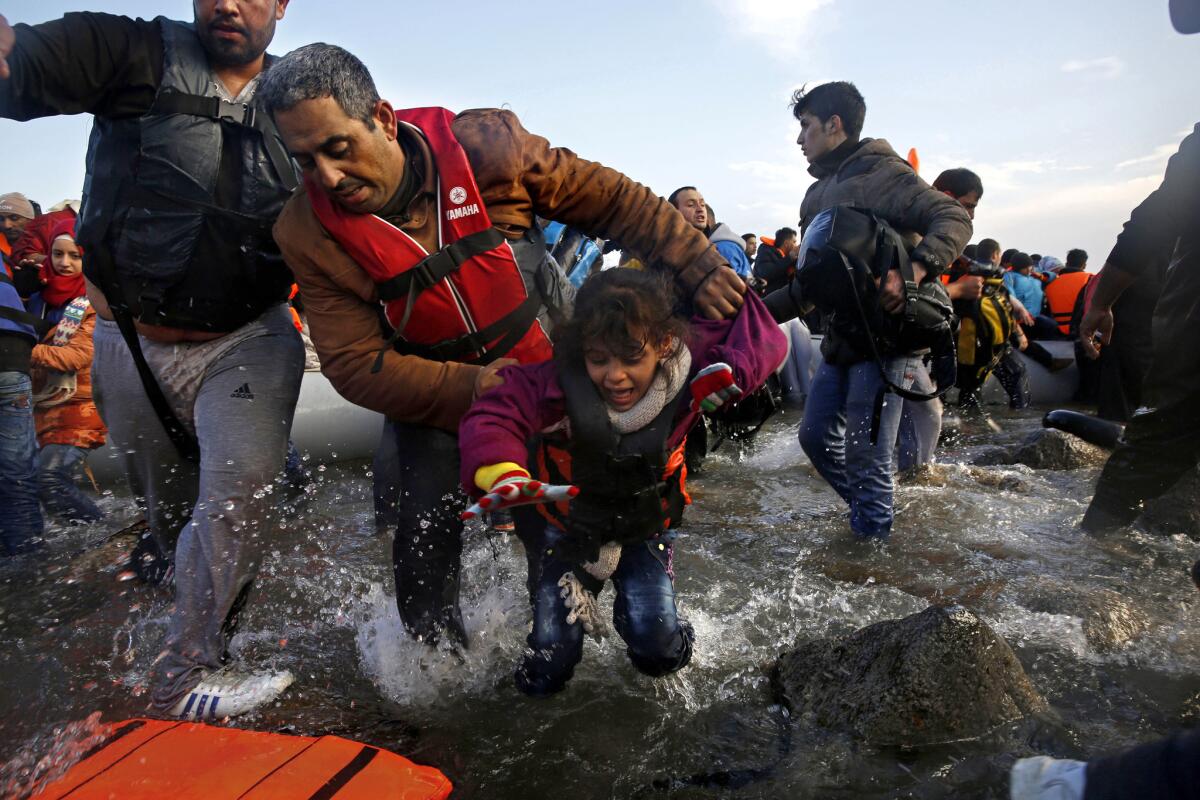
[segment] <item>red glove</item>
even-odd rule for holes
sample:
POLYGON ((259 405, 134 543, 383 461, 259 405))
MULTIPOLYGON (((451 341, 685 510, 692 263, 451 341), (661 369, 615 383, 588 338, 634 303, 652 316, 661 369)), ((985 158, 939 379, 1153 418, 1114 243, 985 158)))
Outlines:
POLYGON ((567 500, 578 495, 579 489, 574 486, 548 485, 524 475, 510 475, 497 482, 490 491, 463 512, 461 517, 464 521, 472 519, 486 512, 522 505, 557 502, 567 500))
POLYGON ((743 393, 734 381, 732 370, 728 364, 718 362, 700 370, 690 384, 690 389, 693 399, 691 407, 693 411, 711 412, 728 402, 735 402, 743 393))

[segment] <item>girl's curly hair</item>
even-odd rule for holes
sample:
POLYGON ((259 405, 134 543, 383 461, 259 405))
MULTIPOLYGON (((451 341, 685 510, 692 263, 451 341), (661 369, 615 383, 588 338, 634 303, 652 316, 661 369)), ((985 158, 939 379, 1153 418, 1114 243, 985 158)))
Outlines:
POLYGON ((614 268, 595 273, 585 281, 577 294, 572 318, 557 331, 555 346, 556 357, 574 360, 583 357, 585 344, 601 344, 619 358, 636 359, 647 345, 655 346, 672 338, 676 347, 668 358, 674 358, 686 344, 689 328, 687 321, 677 310, 678 300, 673 283, 660 273, 634 269, 614 268))

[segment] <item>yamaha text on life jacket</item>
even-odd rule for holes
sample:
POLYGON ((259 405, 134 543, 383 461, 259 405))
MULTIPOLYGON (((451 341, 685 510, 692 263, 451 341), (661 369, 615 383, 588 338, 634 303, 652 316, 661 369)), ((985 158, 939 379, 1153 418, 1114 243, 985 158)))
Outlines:
POLYGON ((538 291, 528 291, 511 245, 491 223, 466 154, 451 130, 453 112, 439 108, 397 110, 397 118, 420 134, 429 145, 437 171, 437 208, 440 248, 430 254, 413 237, 375 215, 350 213, 337 206, 317 184, 305 182, 310 202, 319 222, 374 281, 393 333, 392 342, 398 351, 435 360, 485 364, 505 355, 524 363, 538 363, 552 356, 551 342, 536 317, 544 302, 538 291))

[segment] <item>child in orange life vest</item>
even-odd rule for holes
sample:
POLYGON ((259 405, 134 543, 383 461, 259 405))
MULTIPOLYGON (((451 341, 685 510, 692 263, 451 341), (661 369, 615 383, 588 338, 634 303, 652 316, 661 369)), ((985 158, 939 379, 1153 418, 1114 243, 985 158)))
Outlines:
POLYGON ((77 472, 82 467, 87 451, 104 445, 106 430, 93 400, 91 387, 92 337, 96 313, 86 298, 82 268, 82 249, 74 242, 74 219, 67 219, 58 223, 50 234, 50 255, 45 271, 46 285, 28 301, 30 311, 58 324, 32 352, 31 361, 36 432, 39 446, 39 496, 47 512, 63 519, 78 522, 92 522, 104 517, 102 510, 76 484, 77 472))
POLYGON ((479 397, 459 427, 463 486, 480 500, 463 515, 468 518, 496 508, 514 507, 517 531, 527 550, 534 621, 527 652, 515 676, 519 688, 532 695, 548 695, 565 687, 581 657, 584 632, 602 636, 605 626, 596 611, 595 596, 610 577, 616 590, 613 620, 636 669, 655 677, 683 668, 691 657, 693 633, 677 613, 672 573, 673 532, 687 503, 683 449, 685 436, 702 411, 710 411, 759 387, 786 357, 786 340, 759 299, 750 292, 734 320, 685 319, 675 313, 672 285, 654 272, 614 269, 589 276, 577 295, 573 319, 557 334, 553 361, 503 369, 504 384, 479 397))

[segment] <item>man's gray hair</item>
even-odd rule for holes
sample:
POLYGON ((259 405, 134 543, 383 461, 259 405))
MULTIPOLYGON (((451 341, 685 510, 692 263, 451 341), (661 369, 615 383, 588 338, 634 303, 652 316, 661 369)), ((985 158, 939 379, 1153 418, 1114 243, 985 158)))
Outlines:
POLYGON ((340 47, 323 43, 313 43, 294 50, 270 65, 256 94, 269 113, 290 110, 302 101, 332 97, 347 116, 364 122, 370 130, 374 128, 374 109, 380 98, 373 79, 364 64, 354 55, 340 47))

